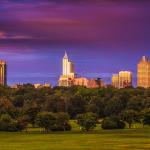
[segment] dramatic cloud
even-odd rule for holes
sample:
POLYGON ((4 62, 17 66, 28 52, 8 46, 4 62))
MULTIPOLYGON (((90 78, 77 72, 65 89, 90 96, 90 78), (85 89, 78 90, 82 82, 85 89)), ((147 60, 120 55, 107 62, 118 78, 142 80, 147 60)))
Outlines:
MULTIPOLYGON (((0 57, 6 59, 10 65, 10 74, 16 72, 19 68, 20 76, 24 73, 27 74, 32 70, 41 74, 45 73, 46 75, 51 73, 60 74, 61 70, 61 58, 65 49, 67 49, 76 65, 76 69, 79 74, 88 76, 92 73, 95 73, 90 76, 99 76, 102 72, 101 76, 105 76, 108 78, 109 75, 122 69, 127 69, 136 72, 136 63, 141 55, 148 54, 150 37, 150 1, 146 0, 71 0, 1 0, 0 4, 0 57), (22 71, 21 66, 28 68, 23 70, 22 71), (47 67, 44 69, 45 62, 47 67), (25 57, 20 57, 21 54, 25 57), (16 64, 19 63, 20 67, 16 64)), ((11 78, 9 82, 14 82, 11 78)), ((24 79, 20 80, 24 82, 24 79)))

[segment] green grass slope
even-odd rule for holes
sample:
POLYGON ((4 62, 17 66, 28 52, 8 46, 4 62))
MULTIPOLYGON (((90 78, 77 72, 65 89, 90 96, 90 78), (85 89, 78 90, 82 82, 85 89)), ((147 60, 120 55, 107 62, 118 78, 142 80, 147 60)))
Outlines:
POLYGON ((11 133, 5 132, 0 132, 0 150, 150 150, 150 129, 148 128, 146 129, 133 129, 117 130, 103 131, 105 130, 94 131, 87 133, 82 133, 78 131, 65 132, 61 132, 46 134, 38 132, 35 131, 26 133, 26 132, 11 133))

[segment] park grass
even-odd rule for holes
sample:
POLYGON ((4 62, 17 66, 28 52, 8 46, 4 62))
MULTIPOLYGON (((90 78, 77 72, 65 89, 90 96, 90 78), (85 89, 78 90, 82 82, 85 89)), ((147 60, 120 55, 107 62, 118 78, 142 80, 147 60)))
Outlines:
POLYGON ((117 130, 107 130, 109 131, 98 129, 98 127, 93 131, 87 132, 89 133, 81 132, 80 133, 79 128, 73 120, 71 123, 73 127, 73 131, 63 132, 54 132, 47 134, 43 133, 45 132, 40 132, 41 129, 35 128, 28 130, 28 132, 22 131, 24 132, 9 133, 11 132, 0 132, 0 150, 150 150, 150 129, 149 127, 145 128, 131 129, 117 130))

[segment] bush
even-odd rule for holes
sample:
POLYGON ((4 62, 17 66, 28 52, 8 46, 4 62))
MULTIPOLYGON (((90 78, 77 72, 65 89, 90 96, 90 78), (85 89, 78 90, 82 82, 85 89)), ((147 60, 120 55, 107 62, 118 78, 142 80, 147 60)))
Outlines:
POLYGON ((102 129, 124 129, 125 128, 125 124, 122 120, 121 122, 117 117, 109 117, 105 118, 102 122, 102 126, 101 124, 102 129))
POLYGON ((37 119, 36 122, 39 127, 44 128, 46 132, 53 131, 66 131, 71 130, 71 126, 70 125, 68 122, 69 118, 67 114, 65 113, 56 113, 46 112, 42 112, 37 115, 37 119))
POLYGON ((69 123, 65 123, 63 126, 59 124, 57 124, 52 127, 51 131, 71 131, 72 128, 70 124, 69 123))

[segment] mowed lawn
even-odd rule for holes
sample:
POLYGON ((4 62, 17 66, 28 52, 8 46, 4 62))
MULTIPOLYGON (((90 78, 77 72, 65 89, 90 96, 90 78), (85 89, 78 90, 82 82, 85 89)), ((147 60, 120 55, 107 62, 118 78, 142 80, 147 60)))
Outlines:
POLYGON ((87 133, 82 133, 78 131, 65 132, 53 133, 46 134, 34 131, 26 133, 27 132, 16 133, 0 132, 0 150, 150 150, 150 128, 146 128, 148 129, 131 129, 117 130, 103 131, 105 130, 94 131, 87 133))

